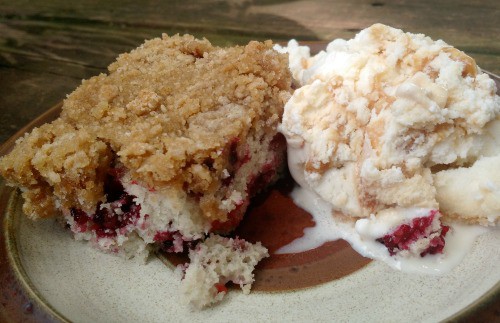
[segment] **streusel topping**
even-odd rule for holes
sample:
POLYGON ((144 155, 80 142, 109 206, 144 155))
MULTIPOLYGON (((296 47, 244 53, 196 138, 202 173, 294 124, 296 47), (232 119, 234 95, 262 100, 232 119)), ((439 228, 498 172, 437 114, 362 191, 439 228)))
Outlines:
POLYGON ((0 160, 0 172, 8 181, 20 183, 26 199, 25 210, 31 216, 48 216, 54 211, 54 203, 76 206, 86 211, 93 211, 98 201, 103 201, 102 177, 111 165, 121 165, 130 172, 132 177, 148 187, 169 185, 183 190, 192 196, 200 198, 200 204, 205 216, 216 219, 224 217, 215 202, 221 183, 231 169, 231 145, 236 140, 243 141, 249 131, 268 129, 274 131, 282 113, 282 108, 289 95, 291 82, 289 73, 287 56, 274 51, 270 41, 264 43, 252 42, 243 47, 220 48, 213 46, 206 40, 198 40, 191 36, 165 36, 147 41, 143 45, 129 53, 123 54, 109 67, 109 75, 103 74, 84 81, 64 102, 62 116, 54 122, 36 129, 21 139, 11 153, 0 160), (46 198, 52 194, 56 197, 56 202, 46 198))

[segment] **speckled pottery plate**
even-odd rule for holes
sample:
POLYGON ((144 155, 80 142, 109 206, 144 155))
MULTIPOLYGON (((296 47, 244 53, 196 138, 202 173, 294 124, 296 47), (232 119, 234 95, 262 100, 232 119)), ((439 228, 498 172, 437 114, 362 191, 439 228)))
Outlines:
MULTIPOLYGON (((437 321, 467 317, 483 307, 498 304, 500 292, 500 230, 492 230, 478 238, 471 251, 461 264, 449 273, 441 276, 409 274, 396 271, 381 262, 373 261, 348 275, 313 287, 278 292, 254 291, 249 295, 232 291, 219 305, 200 311, 195 311, 179 302, 179 279, 173 272, 174 267, 155 257, 151 257, 147 264, 127 260, 92 249, 85 243, 73 240, 69 231, 53 219, 32 221, 24 216, 21 209, 22 200, 18 191, 10 188, 0 178, 0 321, 91 322, 146 322, 169 321, 181 322, 288 321, 295 322, 318 321, 385 321, 437 321)), ((22 133, 51 120, 59 115, 61 104, 45 113, 23 129, 0 148, 0 155, 7 153, 22 133)), ((499 84, 500 78, 493 76, 499 84)))

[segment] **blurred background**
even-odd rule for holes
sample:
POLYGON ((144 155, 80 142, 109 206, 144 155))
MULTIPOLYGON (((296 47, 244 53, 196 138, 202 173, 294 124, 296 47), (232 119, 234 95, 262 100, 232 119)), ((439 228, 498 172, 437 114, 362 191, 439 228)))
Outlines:
POLYGON ((351 38, 360 30, 376 22, 380 22, 415 33, 424 33, 435 39, 441 38, 472 56, 482 68, 500 74, 500 42, 498 38, 500 17, 500 0, 479 1, 390 0, 319 0, 315 1, 253 0, 209 0, 191 1, 181 0, 169 1, 149 0, 145 1, 49 0, 44 1, 0 0, 0 144, 12 135, 21 127, 61 100, 84 79, 103 72, 119 53, 131 50, 149 38, 157 37, 162 34, 189 33, 199 37, 205 37, 217 45, 243 44, 253 39, 259 40, 270 39, 279 42, 292 38, 310 41, 329 41, 335 38, 351 38))
POLYGON ((415 33, 424 33, 435 39, 441 38, 472 56, 482 68, 500 75, 500 42, 499 38, 500 4, 499 0, 477 1, 464 0, 450 1, 424 0, 420 1, 404 0, 395 1, 383 0, 319 0, 315 1, 253 0, 209 0, 191 1, 181 0, 169 1, 149 0, 145 1, 49 0, 44 1, 0 0, 0 143, 15 133, 18 129, 61 100, 84 79, 104 71, 119 53, 131 50, 149 38, 157 37, 162 34, 189 33, 199 37, 205 37, 217 45, 243 44, 253 39, 262 40, 286 41, 292 38, 311 41, 329 41, 335 38, 351 38, 360 30, 376 22, 380 22, 415 33))

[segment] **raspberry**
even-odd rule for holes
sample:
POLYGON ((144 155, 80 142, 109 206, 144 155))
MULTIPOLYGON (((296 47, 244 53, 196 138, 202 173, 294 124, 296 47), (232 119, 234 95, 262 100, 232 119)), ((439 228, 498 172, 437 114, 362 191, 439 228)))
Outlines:
POLYGON ((217 289, 217 293, 223 293, 221 292, 227 293, 228 289, 225 285, 221 283, 218 283, 213 286, 217 289))
POLYGON ((140 206, 133 201, 135 197, 126 193, 118 178, 121 174, 119 170, 115 169, 111 169, 108 174, 105 186, 105 190, 107 201, 111 206, 108 208, 101 208, 102 203, 98 203, 95 213, 90 215, 79 209, 71 209, 70 213, 79 227, 80 233, 87 230, 86 224, 89 224, 89 229, 95 232, 98 238, 113 237, 117 236, 117 230, 122 228, 130 224, 135 224, 140 215, 140 206))
POLYGON ((85 225, 90 219, 90 217, 83 211, 79 209, 71 208, 70 211, 70 213, 76 223, 80 225, 85 225))
POLYGON ((153 239, 156 242, 163 242, 168 240, 172 240, 172 233, 168 231, 160 231, 156 233, 153 239))
POLYGON ((450 228, 441 224, 438 230, 427 233, 428 229, 432 224, 436 215, 440 212, 436 210, 431 210, 428 216, 415 218, 408 224, 403 224, 399 226, 391 233, 375 240, 386 246, 391 256, 392 256, 403 250, 409 250, 411 245, 418 240, 424 238, 428 238, 432 235, 438 233, 439 235, 434 236, 430 241, 428 247, 419 254, 423 257, 428 254, 433 254, 442 253, 445 245, 445 237, 450 228))

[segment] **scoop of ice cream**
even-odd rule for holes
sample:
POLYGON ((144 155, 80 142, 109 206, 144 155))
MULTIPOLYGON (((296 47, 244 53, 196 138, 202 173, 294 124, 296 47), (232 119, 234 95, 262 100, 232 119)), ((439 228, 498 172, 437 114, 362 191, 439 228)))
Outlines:
POLYGON ((312 190, 332 205, 334 210, 355 217, 367 217, 389 208, 417 208, 441 209, 444 217, 450 216, 484 224, 496 224, 500 211, 498 200, 499 177, 489 175, 499 171, 499 149, 495 141, 500 140, 497 124, 500 119, 500 99, 496 94, 496 83, 486 74, 481 72, 472 58, 440 40, 435 41, 421 34, 412 34, 380 24, 376 24, 362 31, 352 40, 334 40, 324 51, 310 58, 309 51, 293 42, 283 50, 289 52, 292 72, 296 83, 300 85, 285 107, 281 130, 287 138, 289 147, 289 164, 292 174, 300 185, 312 190), (461 203, 454 202, 464 181, 475 177, 479 173, 478 184, 461 195, 476 196, 482 194, 480 198, 461 199, 461 203), (482 208, 477 206, 482 201, 490 201, 482 208))

